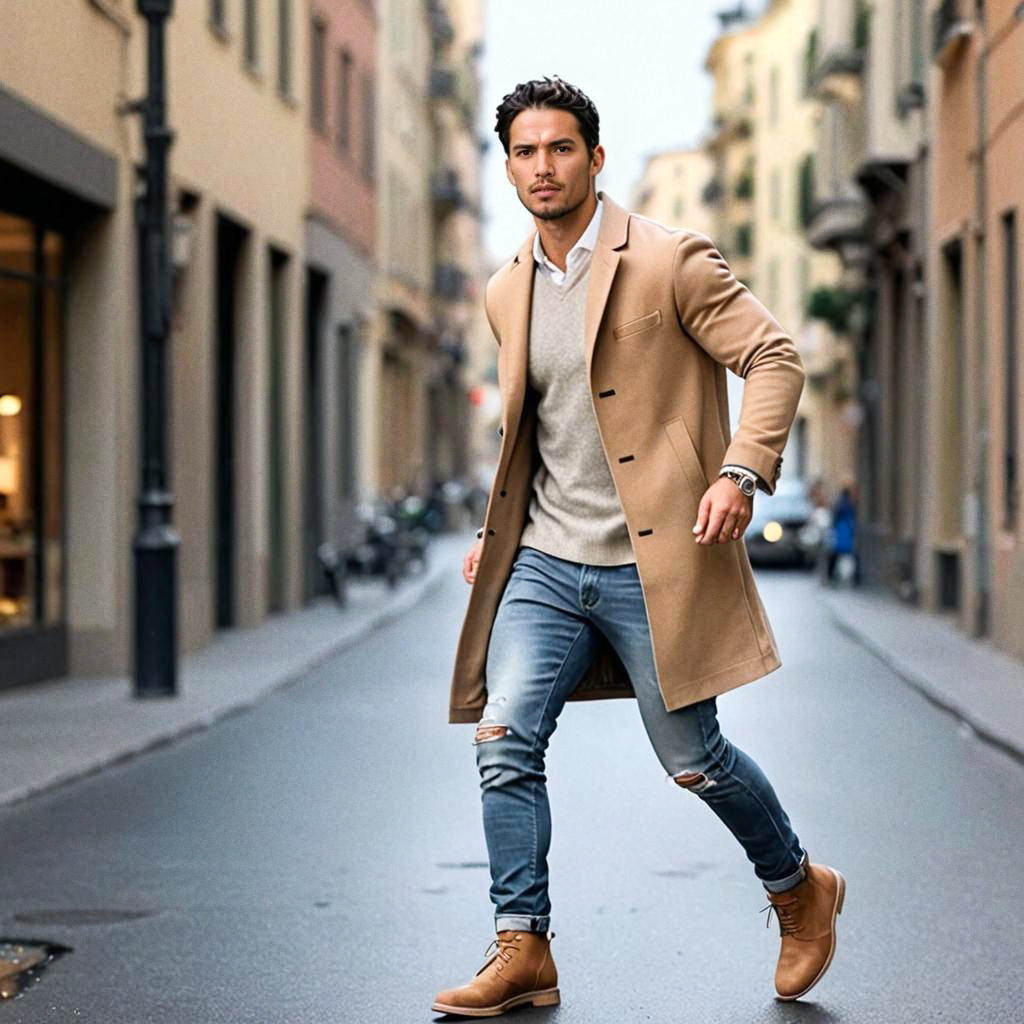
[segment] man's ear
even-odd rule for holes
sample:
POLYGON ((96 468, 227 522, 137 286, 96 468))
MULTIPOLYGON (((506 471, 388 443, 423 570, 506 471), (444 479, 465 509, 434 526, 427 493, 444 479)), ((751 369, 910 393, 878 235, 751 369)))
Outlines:
POLYGON ((507 178, 510 184, 516 185, 515 180, 511 173, 510 166, 510 162, 508 158, 506 158, 505 163, 505 167, 507 178))
POLYGON ((595 147, 591 160, 591 172, 594 177, 600 172, 604 165, 605 159, 605 151, 600 144, 595 147))

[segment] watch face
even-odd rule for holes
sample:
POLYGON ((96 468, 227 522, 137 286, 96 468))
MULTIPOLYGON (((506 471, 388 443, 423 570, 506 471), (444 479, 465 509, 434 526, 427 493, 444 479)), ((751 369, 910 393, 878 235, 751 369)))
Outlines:
POLYGON ((745 479, 740 483, 741 491, 748 496, 752 496, 757 488, 753 480, 745 479))

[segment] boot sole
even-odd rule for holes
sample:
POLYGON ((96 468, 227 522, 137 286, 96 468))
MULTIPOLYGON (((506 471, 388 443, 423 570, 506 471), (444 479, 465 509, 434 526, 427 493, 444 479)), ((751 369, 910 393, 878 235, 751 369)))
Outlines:
POLYGON ((828 969, 834 956, 836 945, 836 917, 842 911, 845 895, 846 884, 844 876, 837 869, 829 868, 837 878, 837 891, 831 919, 831 944, 828 956, 819 972, 807 986, 801 992, 791 995, 778 995, 777 998, 782 1001, 793 1001, 799 999, 812 989, 821 979, 828 969))
POLYGON ((535 1007, 543 1007, 559 1005, 560 997, 558 987, 522 994, 490 1007, 463 1007, 436 1002, 432 1005, 431 1010, 443 1013, 477 1018, 498 1016, 515 1007, 531 1003, 535 1007))

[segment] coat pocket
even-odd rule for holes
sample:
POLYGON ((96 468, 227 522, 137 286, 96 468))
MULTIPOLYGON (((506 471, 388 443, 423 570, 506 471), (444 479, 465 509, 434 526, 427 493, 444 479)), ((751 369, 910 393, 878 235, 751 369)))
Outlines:
POLYGON ((662 424, 682 470, 686 478, 695 501, 699 502, 710 485, 707 478, 698 453, 682 416, 678 416, 662 424))
POLYGON ((657 309, 645 315, 620 325, 613 329, 613 337, 618 340, 631 336, 658 325, 662 322, 661 309, 657 309))

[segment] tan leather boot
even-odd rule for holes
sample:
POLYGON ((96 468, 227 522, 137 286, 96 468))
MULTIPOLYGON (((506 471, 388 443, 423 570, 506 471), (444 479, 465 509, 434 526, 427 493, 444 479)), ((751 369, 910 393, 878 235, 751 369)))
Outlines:
POLYGON ((494 1017, 518 1005, 552 1006, 560 1003, 555 965, 548 945, 554 933, 543 934, 525 931, 500 931, 492 945, 485 954, 486 960, 472 981, 462 987, 439 992, 432 1006, 433 1011, 472 1017, 494 1017))
POLYGON ((842 909, 845 893, 845 878, 832 867, 807 863, 805 879, 793 888, 781 893, 768 893, 769 908, 774 909, 778 917, 781 937, 781 948, 775 976, 775 986, 780 1000, 795 1000, 804 995, 822 978, 832 961, 836 943, 836 916, 842 909))

